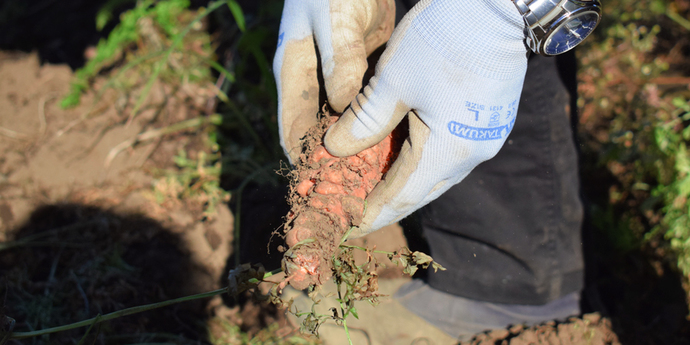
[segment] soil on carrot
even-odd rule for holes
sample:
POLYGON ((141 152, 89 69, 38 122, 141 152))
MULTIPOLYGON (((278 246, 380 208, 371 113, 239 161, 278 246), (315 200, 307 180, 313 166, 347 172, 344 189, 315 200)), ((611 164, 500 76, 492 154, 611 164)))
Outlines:
POLYGON ((332 276, 332 258, 350 228, 360 224, 365 210, 365 198, 377 184, 395 159, 400 148, 401 141, 390 134, 379 143, 353 156, 341 158, 331 156, 323 145, 323 136, 330 125, 337 121, 338 116, 333 116, 327 112, 321 116, 321 121, 309 130, 302 142, 302 152, 294 170, 290 173, 291 183, 288 201, 291 206, 284 229, 286 243, 289 247, 284 256, 283 265, 288 275, 287 282, 297 289, 304 289, 311 285, 321 285, 332 276))

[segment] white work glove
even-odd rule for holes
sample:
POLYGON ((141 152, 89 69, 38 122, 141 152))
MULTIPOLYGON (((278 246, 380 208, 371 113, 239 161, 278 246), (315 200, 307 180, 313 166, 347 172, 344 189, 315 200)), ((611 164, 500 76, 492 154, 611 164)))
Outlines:
POLYGON ((342 157, 355 154, 381 141, 408 114, 410 138, 404 143, 401 153, 390 170, 367 198, 367 206, 362 224, 350 237, 361 236, 400 219, 425 205, 465 178, 478 164, 493 157, 502 146, 514 123, 527 65, 527 51, 523 41, 524 22, 511 0, 423 0, 406 15, 394 32, 376 67, 376 74, 325 136, 325 147, 331 154, 342 157))
POLYGON ((317 121, 317 114, 323 104, 319 104, 319 83, 317 77, 317 48, 319 53, 326 92, 330 106, 337 112, 342 112, 361 89, 363 76, 368 66, 366 58, 373 51, 388 40, 393 30, 395 21, 395 0, 285 0, 279 34, 279 39, 273 65, 278 91, 278 118, 280 129, 281 145, 292 162, 296 161, 299 154, 299 140, 317 121))

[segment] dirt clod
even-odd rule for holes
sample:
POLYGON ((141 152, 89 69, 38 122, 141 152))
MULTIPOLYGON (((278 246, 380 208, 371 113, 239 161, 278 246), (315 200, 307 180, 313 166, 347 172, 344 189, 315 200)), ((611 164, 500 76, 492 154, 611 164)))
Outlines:
POLYGON ((294 170, 290 173, 291 183, 289 201, 291 208, 284 228, 286 241, 289 248, 283 259, 283 266, 288 275, 287 282, 297 289, 304 289, 311 285, 321 285, 331 277, 331 259, 350 228, 360 225, 365 209, 365 198, 381 179, 384 173, 389 167, 397 150, 396 141, 391 134, 378 144, 353 156, 340 158, 331 155, 323 145, 323 137, 328 127, 334 123, 339 117, 324 113, 319 124, 309 130, 302 142, 302 152, 294 170))
POLYGON ((506 330, 497 330, 475 336, 471 341, 462 343, 462 345, 492 345, 496 344, 515 345, 529 345, 546 344, 550 345, 561 344, 584 344, 611 345, 622 344, 612 329, 611 321, 597 313, 585 314, 582 318, 572 317, 562 324, 551 321, 531 327, 520 325, 513 326, 506 330))

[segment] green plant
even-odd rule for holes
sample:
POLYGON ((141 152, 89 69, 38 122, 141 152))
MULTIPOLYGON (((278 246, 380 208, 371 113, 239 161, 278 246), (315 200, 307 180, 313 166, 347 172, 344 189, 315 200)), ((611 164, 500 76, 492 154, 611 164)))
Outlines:
POLYGON ((208 153, 202 150, 196 153, 196 159, 189 159, 185 150, 180 150, 174 159, 177 169, 165 171, 165 176, 157 180, 154 184, 153 191, 155 200, 161 205, 169 201, 185 200, 194 204, 199 205, 203 208, 203 214, 207 217, 213 217, 217 206, 221 203, 229 200, 231 194, 220 188, 220 178, 221 170, 220 155, 216 153, 208 153))
MULTIPOLYGON (((381 264, 374 259, 373 253, 385 254, 389 261, 403 268, 403 273, 412 276, 420 268, 426 269, 433 268, 434 272, 446 269, 433 260, 431 256, 418 251, 412 252, 405 247, 393 252, 374 250, 363 247, 344 244, 345 240, 349 235, 353 228, 351 228, 342 238, 335 254, 331 257, 332 265, 331 270, 337 293, 336 299, 340 309, 331 308, 331 314, 320 314, 314 308, 321 301, 316 298, 320 287, 313 284, 309 288, 309 295, 313 301, 310 311, 301 311, 293 307, 292 301, 283 301, 280 296, 280 292, 289 279, 275 285, 271 290, 268 298, 272 303, 286 308, 288 312, 298 317, 304 317, 300 327, 300 331, 318 336, 319 327, 325 322, 332 321, 344 328, 348 341, 352 345, 346 319, 351 316, 360 319, 355 306, 356 302, 364 301, 373 305, 377 305, 381 296, 378 292, 378 275, 376 271, 381 264), (359 264, 355 261, 354 250, 364 251, 367 255, 367 260, 359 264)), ((307 239, 295 245, 291 249, 297 248, 301 244, 309 243, 314 239, 307 239)), ((328 295, 324 298, 334 298, 328 295)))
MULTIPOLYGON (((285 158, 280 147, 277 121, 276 88, 270 61, 277 41, 278 24, 282 8, 282 1, 276 0, 263 1, 256 13, 246 17, 244 29, 228 25, 222 18, 217 19, 223 25, 221 29, 227 37, 228 51, 224 67, 234 73, 234 78, 224 78, 220 90, 229 97, 218 105, 218 113, 223 114, 223 124, 219 127, 218 142, 223 153, 223 176, 227 188, 237 191, 242 186, 246 186, 249 178, 255 184, 277 184, 281 179, 271 172, 280 168, 279 161, 285 158), (260 169, 262 173, 256 174, 260 169)), ((233 14, 233 7, 229 7, 233 14)))
MULTIPOLYGON (((109 35, 107 39, 101 39, 96 48, 96 55, 82 68, 76 71, 70 92, 61 102, 62 107, 71 107, 79 104, 83 93, 89 89, 90 82, 99 72, 104 67, 115 62, 125 51, 129 45, 141 39, 147 29, 142 26, 143 18, 149 18, 170 37, 178 33, 180 25, 176 18, 184 10, 189 7, 189 0, 168 0, 155 3, 151 0, 138 2, 136 7, 122 14, 120 18, 120 22, 109 35)), ((105 24, 108 11, 101 13, 97 21, 102 28, 105 24)))
MULTIPOLYGON (((223 5, 230 7, 233 15, 239 26, 244 26, 245 20, 241 9, 235 0, 223 0, 209 3, 208 8, 201 8, 196 15, 187 9, 190 5, 189 0, 140 0, 134 8, 121 14, 119 22, 105 39, 101 39, 96 48, 95 56, 88 61, 85 66, 76 71, 69 94, 64 97, 60 105, 64 108, 73 107, 80 103, 82 95, 89 89, 92 82, 103 70, 123 62, 127 64, 100 91, 101 95, 109 86, 124 88, 130 88, 138 83, 137 78, 124 78, 123 73, 132 69, 136 70, 147 78, 143 91, 131 112, 130 121, 142 107, 154 82, 159 79, 170 81, 176 79, 176 83, 193 81, 210 77, 210 67, 225 75, 231 81, 235 77, 212 58, 210 42, 202 28, 200 21, 223 5)), ((99 12, 96 19, 99 30, 111 19, 113 8, 132 0, 110 0, 99 12)))
POLYGON ((688 47, 688 42, 675 38, 687 35, 686 23, 674 0, 646 0, 640 1, 617 0, 604 5, 604 18, 593 36, 579 52, 581 66, 578 73, 579 81, 580 134, 583 145, 585 176, 592 174, 600 167, 605 168, 614 183, 606 190, 593 190, 591 194, 597 196, 591 210, 594 222, 607 236, 618 250, 625 252, 646 246, 666 246, 658 239, 664 235, 678 254, 678 265, 686 275, 690 274, 690 234, 687 219, 689 210, 685 200, 688 191, 684 181, 687 174, 687 101, 690 97, 690 91, 685 87, 678 87, 675 80, 688 80, 682 76, 688 65, 682 51, 688 47))
POLYGON ((671 119, 656 126, 654 132, 657 146, 663 155, 668 166, 659 165, 659 178, 661 182, 653 191, 652 195, 662 200, 664 205, 662 209, 663 215, 660 223, 655 227, 655 231, 663 231, 665 236, 670 242, 671 247, 678 252, 678 265, 683 271, 686 276, 690 275, 690 204, 688 200, 690 196, 690 153, 687 146, 690 141, 690 106, 685 98, 677 97, 672 100, 672 105, 677 108, 671 112, 671 119))
MULTIPOLYGON (((375 271, 379 264, 373 258, 373 253, 382 253, 387 255, 390 261, 403 266, 404 273, 411 275, 419 268, 432 268, 436 271, 445 269, 426 254, 419 252, 412 252, 405 248, 395 252, 376 251, 364 247, 345 245, 341 243, 338 253, 333 256, 333 278, 337 286, 337 300, 340 306, 340 313, 336 309, 332 315, 319 315, 313 309, 309 312, 292 311, 290 307, 292 303, 283 301, 280 297, 280 291, 287 282, 270 282, 265 279, 281 272, 281 268, 267 273, 262 265, 242 264, 229 272, 227 287, 216 290, 150 304, 123 309, 67 325, 41 329, 28 332, 13 332, 14 320, 8 317, 3 321, 12 326, 6 330, 0 330, 0 345, 12 339, 24 339, 42 336, 89 326, 83 338, 84 340, 94 325, 118 318, 188 301, 206 298, 225 293, 235 297, 246 290, 254 290, 254 295, 260 298, 285 307, 297 316, 307 316, 300 330, 318 335, 318 329, 321 324, 331 319, 344 327, 350 344, 352 344, 347 326, 347 317, 352 316, 359 319, 355 305, 355 301, 366 301, 373 304, 378 304, 378 277, 375 271), (365 263, 359 265, 355 263, 353 250, 364 250, 369 257, 365 263), (274 284, 268 296, 262 296, 257 288, 262 281, 274 284)), ((217 344, 311 344, 314 343, 301 337, 292 337, 285 339, 279 337, 269 328, 252 337, 240 331, 237 326, 217 318, 211 323, 224 329, 221 335, 210 334, 212 343, 217 344)), ((45 309, 45 305, 49 308, 53 307, 53 302, 44 303, 42 299, 33 299, 34 303, 27 303, 23 305, 45 309)), ((52 316, 52 310, 44 310, 40 315, 52 316)), ((45 298, 52 298, 48 294, 45 298)))
POLYGON ((183 297, 146 305, 138 306, 120 310, 104 315, 99 315, 93 318, 61 326, 27 332, 13 332, 12 328, 5 332, 0 333, 0 344, 4 344, 6 340, 31 338, 88 326, 87 334, 93 325, 122 317, 172 305, 188 301, 207 298, 224 293, 228 293, 234 296, 246 290, 255 288, 262 280, 280 272, 280 270, 269 272, 265 272, 261 266, 256 266, 246 265, 238 269, 237 276, 233 277, 232 272, 230 278, 232 283, 227 287, 216 290, 183 297), (239 279, 233 282, 233 278, 239 279), (238 283, 242 285, 237 286, 238 283))

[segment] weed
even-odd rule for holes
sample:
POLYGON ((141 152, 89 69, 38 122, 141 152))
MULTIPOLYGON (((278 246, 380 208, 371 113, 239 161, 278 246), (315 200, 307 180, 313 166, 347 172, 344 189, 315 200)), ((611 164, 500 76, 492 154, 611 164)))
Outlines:
POLYGON ((217 317, 209 320, 210 336, 209 336, 212 345, 274 345, 315 345, 321 343, 316 339, 308 339, 299 335, 294 335, 288 334, 284 336, 278 335, 281 331, 278 324, 273 324, 255 334, 257 335, 251 336, 242 330, 238 325, 231 323, 224 319, 217 317))
MULTIPOLYGON (((364 301, 373 305, 377 305, 381 296, 378 292, 378 277, 376 270, 381 264, 374 258, 373 253, 386 254, 389 261, 403 267, 403 273, 411 276, 420 268, 426 269, 433 268, 434 272, 445 269, 428 255, 417 251, 411 252, 406 246, 395 252, 380 251, 358 246, 354 246, 341 243, 338 249, 331 259, 333 279, 336 285, 337 296, 326 296, 326 298, 335 298, 341 309, 331 308, 331 314, 319 314, 314 307, 321 301, 316 298, 321 287, 317 285, 311 285, 308 291, 313 303, 310 311, 301 311, 293 307, 292 301, 283 301, 280 297, 280 291, 287 284, 287 280, 273 286, 268 297, 271 302, 284 308, 295 316, 304 318, 300 327, 300 331, 318 336, 318 329, 322 324, 331 320, 344 327, 348 340, 352 344, 347 326, 347 318, 351 316, 360 319, 354 303, 364 301), (356 263, 354 257, 354 250, 363 250, 367 255, 367 260, 361 264, 356 263)), ((348 237, 348 232, 343 238, 348 237)))
POLYGON ((212 218, 218 205, 229 200, 231 194, 220 188, 220 181, 221 167, 220 156, 217 152, 209 154, 204 151, 198 151, 196 159, 189 159, 185 150, 180 150, 174 159, 177 169, 164 171, 164 176, 156 181, 153 188, 153 197, 158 204, 171 206, 182 201, 194 208, 201 208, 204 216, 208 218, 212 218))
POLYGON ((687 199, 689 190, 686 175, 690 171, 686 147, 690 135, 687 101, 690 97, 690 92, 687 88, 688 78, 682 74, 689 68, 687 61, 687 50, 690 44, 684 37, 688 32, 674 0, 645 0, 641 2, 618 0, 606 4, 602 22, 592 39, 588 40, 579 52, 581 66, 578 75, 580 80, 578 105, 581 110, 580 122, 585 166, 605 167, 616 182, 606 191, 593 191, 594 195, 601 195, 591 210, 596 225, 604 231, 617 249, 627 251, 650 244, 658 247, 660 235, 664 235, 679 255, 678 265, 686 275, 690 274, 690 226, 687 199))
POLYGON ((654 132, 657 146, 663 155, 664 161, 671 166, 660 172, 660 184, 652 191, 652 197, 662 200, 664 206, 662 207, 663 217, 658 225, 653 230, 658 231, 663 231, 671 246, 678 254, 678 266, 682 269, 686 276, 690 275, 690 204, 688 200, 690 196, 690 154, 686 146, 690 140, 690 107, 686 99, 678 97, 672 100, 672 105, 678 108, 671 112, 671 119, 657 125, 654 132))
MULTIPOLYGON (((70 92, 63 100, 61 104, 64 107, 71 107, 79 104, 83 93, 87 91, 91 82, 103 68, 115 62, 121 55, 126 53, 129 46, 139 41, 144 43, 148 38, 155 48, 160 48, 161 41, 159 37, 151 36, 152 24, 156 23, 168 38, 178 32, 181 26, 177 18, 189 5, 189 0, 168 0, 155 3, 150 0, 139 2, 135 8, 122 14, 120 18, 120 22, 109 35, 107 39, 103 39, 97 44, 95 57, 88 61, 86 65, 75 73, 75 77, 72 83, 70 92)), ((108 20, 109 6, 101 11, 97 20, 98 26, 102 28, 108 20)), ((140 44, 138 48, 151 48, 144 44, 140 44)))

